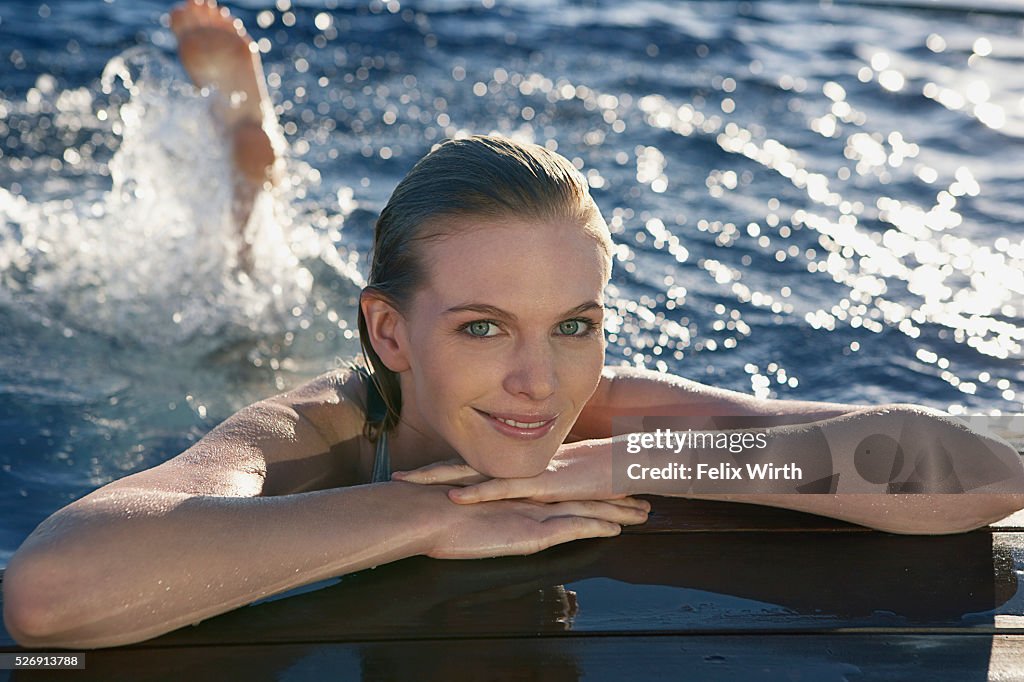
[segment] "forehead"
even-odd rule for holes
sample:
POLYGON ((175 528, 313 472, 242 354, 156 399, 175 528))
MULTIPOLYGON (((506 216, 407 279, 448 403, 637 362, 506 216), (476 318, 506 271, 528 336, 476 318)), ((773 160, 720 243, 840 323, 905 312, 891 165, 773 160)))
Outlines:
POLYGON ((484 303, 500 307, 521 317, 561 312, 592 300, 602 302, 610 264, 608 257, 596 238, 586 232, 581 224, 554 220, 487 219, 459 218, 458 224, 449 224, 450 231, 424 242, 422 256, 426 271, 426 281, 420 299, 427 304, 440 309, 468 303, 484 303))

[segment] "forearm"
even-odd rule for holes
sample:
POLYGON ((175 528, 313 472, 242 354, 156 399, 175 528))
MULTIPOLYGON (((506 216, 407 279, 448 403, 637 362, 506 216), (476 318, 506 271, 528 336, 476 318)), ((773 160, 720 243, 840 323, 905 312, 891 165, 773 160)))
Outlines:
POLYGON ((101 647, 140 641, 255 601, 262 597, 308 583, 426 552, 441 516, 435 507, 448 502, 442 494, 413 485, 398 482, 272 497, 211 497, 128 489, 100 491, 59 512, 42 524, 15 554, 5 575, 5 620, 18 641, 31 646, 101 647))
POLYGON ((1017 453, 1004 442, 974 432, 932 411, 907 406, 895 408, 871 408, 811 425, 774 427, 761 430, 766 436, 764 449, 748 448, 741 455, 714 449, 683 453, 655 450, 643 452, 652 469, 683 463, 688 468, 689 479, 661 480, 619 478, 630 494, 648 493, 704 499, 754 503, 815 513, 897 533, 951 533, 981 527, 1024 506, 1024 468, 1017 453), (771 477, 753 474, 747 463, 777 467, 790 465, 787 476, 771 477), (736 480, 724 480, 706 475, 719 467, 739 469, 736 480), (696 465, 704 463, 703 478, 696 465))

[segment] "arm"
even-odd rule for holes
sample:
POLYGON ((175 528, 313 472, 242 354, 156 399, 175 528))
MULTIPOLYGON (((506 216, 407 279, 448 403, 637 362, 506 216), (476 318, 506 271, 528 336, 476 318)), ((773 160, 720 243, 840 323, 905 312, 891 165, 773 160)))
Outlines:
POLYGON ((32 533, 12 558, 4 577, 4 619, 10 633, 23 645, 89 648, 122 644, 149 638, 290 588, 417 554, 446 558, 526 554, 572 539, 617 534, 620 522, 639 523, 640 509, 609 505, 585 508, 518 502, 513 506, 493 506, 465 516, 446 496, 446 490, 396 482, 267 495, 267 489, 304 490, 340 476, 322 454, 351 459, 360 418, 346 397, 346 375, 331 373, 296 391, 242 409, 181 455, 161 465, 114 482, 54 513, 32 533))
MULTIPOLYGON (((612 417, 633 416, 676 416, 701 417, 716 418, 715 422, 721 425, 724 417, 765 417, 765 423, 778 424, 801 423, 834 417, 864 408, 863 406, 821 402, 762 399, 735 391, 709 386, 675 375, 637 368, 606 366, 603 371, 598 387, 578 418, 571 434, 574 440, 612 437, 612 417)), ((743 425, 750 426, 749 420, 744 420, 743 425)))
MULTIPOLYGON (((972 530, 1004 518, 1024 506, 1024 466, 1016 450, 997 437, 974 432, 961 422, 939 412, 916 406, 895 406, 883 408, 868 408, 811 424, 764 428, 768 444, 758 461, 780 464, 791 462, 816 473, 801 480, 745 481, 722 488, 728 492, 709 492, 714 488, 706 482, 691 487, 678 481, 637 481, 626 484, 629 494, 645 492, 670 496, 759 504, 819 514, 894 533, 913 534, 947 534, 972 530), (797 488, 824 474, 833 480, 815 493, 796 492, 797 488), (879 459, 872 459, 871 448, 883 450, 893 448, 879 459), (897 450, 900 456, 894 461, 885 458, 897 450)), ((669 453, 651 452, 640 456, 656 468, 678 458, 669 453)), ((711 457, 731 461, 726 454, 711 457)))
MULTIPOLYGON (((577 498, 598 499, 645 493, 776 506, 823 515, 897 533, 942 534, 970 530, 1000 519, 1024 507, 1024 467, 1017 452, 1003 440, 971 431, 958 421, 936 411, 909 405, 890 405, 871 408, 853 405, 796 401, 760 400, 743 394, 709 387, 675 376, 628 368, 606 368, 597 390, 581 414, 572 435, 581 441, 564 444, 545 473, 531 479, 497 479, 480 482, 465 465, 428 467, 396 478, 419 483, 473 483, 449 492, 452 500, 464 504, 496 499, 528 498, 546 501, 577 498), (763 427, 773 448, 764 461, 807 460, 827 453, 840 476, 837 494, 788 493, 780 490, 757 493, 688 491, 679 483, 645 481, 631 486, 613 486, 612 416, 761 416, 753 424, 749 418, 737 420, 736 427, 763 427), (888 434, 904 450, 909 467, 919 460, 935 464, 945 456, 967 482, 986 479, 980 472, 990 463, 1001 472, 996 482, 970 487, 965 494, 949 494, 950 481, 924 481, 916 494, 891 492, 889 486, 868 486, 856 469, 856 451, 863 439, 872 434, 888 434)), ((728 419, 714 419, 715 429, 728 428, 728 419)), ((702 425, 698 419, 691 428, 712 428, 711 419, 702 425)), ((663 466, 668 462, 653 458, 648 466, 663 466)))
POLYGON ((367 496, 391 508, 421 506, 428 501, 396 486, 350 488, 265 497, 267 489, 301 489, 331 476, 322 454, 329 452, 337 431, 327 427, 335 420, 348 432, 356 420, 341 396, 346 375, 334 373, 320 377, 294 393, 262 401, 239 411, 182 454, 158 466, 111 483, 54 513, 31 534, 12 558, 4 577, 4 617, 9 630, 21 644, 31 645, 106 646, 144 639, 256 600, 262 596, 372 564, 422 552, 426 547, 416 534, 429 534, 421 514, 369 518, 367 496), (339 530, 350 523, 363 527, 359 540, 339 530))
POLYGON ((25 646, 106 647, 144 640, 297 586, 428 551, 435 528, 430 521, 432 501, 398 484, 344 488, 275 497, 220 497, 125 489, 97 494, 59 512, 42 524, 12 559, 5 575, 5 622, 13 637, 25 646), (358 536, 345 531, 360 527, 358 536))

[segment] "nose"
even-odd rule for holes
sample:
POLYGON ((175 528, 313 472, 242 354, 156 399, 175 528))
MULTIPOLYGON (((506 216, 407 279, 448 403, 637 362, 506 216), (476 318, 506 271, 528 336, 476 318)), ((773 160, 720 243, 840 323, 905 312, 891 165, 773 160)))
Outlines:
POLYGON ((546 340, 542 342, 532 342, 522 341, 516 344, 516 351, 512 358, 503 383, 506 391, 513 395, 527 398, 534 401, 541 401, 550 397, 558 386, 555 351, 546 340))

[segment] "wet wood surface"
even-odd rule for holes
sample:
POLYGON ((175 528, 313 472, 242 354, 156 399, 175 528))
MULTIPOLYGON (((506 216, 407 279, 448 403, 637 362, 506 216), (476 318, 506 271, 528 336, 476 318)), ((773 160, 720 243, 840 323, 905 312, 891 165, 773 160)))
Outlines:
MULTIPOLYGON (((137 645, 87 653, 84 672, 11 672, 10 679, 189 679, 317 680, 317 670, 333 679, 398 680, 412 679, 605 680, 640 679, 670 674, 698 679, 902 679, 957 680, 1024 679, 1024 596, 1019 595, 1018 574, 1024 570, 1024 514, 1019 513, 984 530, 949 536, 897 536, 802 513, 754 506, 652 497, 654 512, 649 523, 615 538, 575 542, 531 556, 472 561, 446 561, 412 558, 345 577, 322 589, 250 606, 137 645)), ((0 652, 21 651, 4 631, 0 633, 0 652)))

